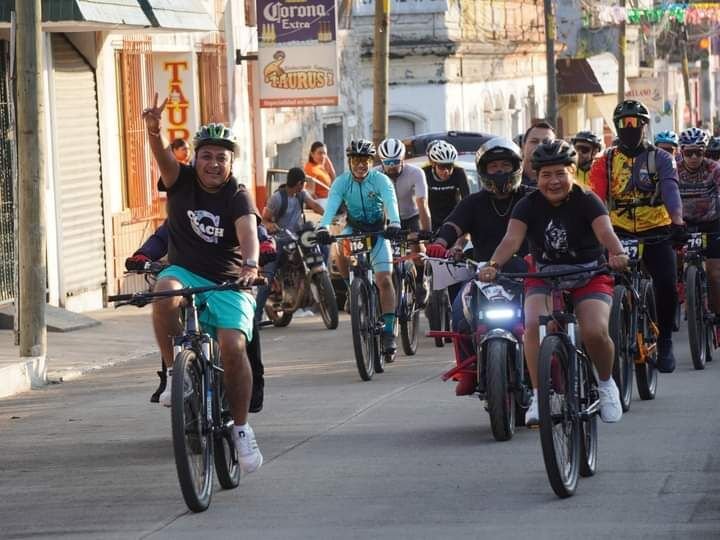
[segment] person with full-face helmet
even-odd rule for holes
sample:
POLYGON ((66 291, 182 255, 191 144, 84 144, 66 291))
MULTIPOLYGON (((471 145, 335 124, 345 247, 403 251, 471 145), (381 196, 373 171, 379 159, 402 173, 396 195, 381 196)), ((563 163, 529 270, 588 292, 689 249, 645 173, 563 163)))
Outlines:
MULTIPOLYGON (((318 243, 326 244, 331 241, 328 228, 343 202, 347 209, 347 226, 342 234, 362 232, 385 232, 376 238, 376 242, 370 254, 370 261, 373 267, 375 283, 378 287, 384 325, 382 336, 383 352, 390 354, 394 353, 397 347, 394 331, 395 319, 395 294, 392 279, 392 268, 393 260, 390 240, 398 236, 400 231, 400 215, 394 187, 391 180, 382 172, 371 167, 376 153, 375 145, 370 140, 359 139, 351 141, 346 150, 349 169, 337 177, 331 186, 325 211, 316 231, 318 243)), ((338 265, 341 272, 347 280, 348 274, 348 262, 344 254, 340 254, 338 265)))
MULTIPOLYGON (((477 152, 475 160, 479 179, 482 189, 460 201, 439 229, 435 241, 426 248, 428 256, 444 258, 453 256, 453 247, 457 239, 469 233, 473 246, 473 258, 479 261, 488 261, 505 233, 514 205, 534 189, 522 184, 522 151, 514 142, 501 137, 489 139, 477 152)), ((452 325, 454 330, 466 334, 471 332, 472 317, 474 284, 472 280, 463 285, 453 301, 452 310, 452 325)), ((467 377, 459 380, 456 389, 458 395, 472 394, 475 390, 476 381, 474 377, 467 377)), ((508 270, 523 271, 523 261, 514 258, 508 266, 508 270)), ((467 355, 472 354, 472 348, 464 344, 463 349, 467 355)))
POLYGON ((720 137, 716 136, 711 136, 706 149, 705 157, 711 160, 716 161, 720 161, 720 137))
POLYGON ((645 129, 650 120, 650 113, 645 105, 636 100, 624 100, 615 108, 613 117, 619 140, 618 145, 610 148, 594 163, 590 173, 590 183, 593 191, 607 204, 614 230, 622 237, 666 237, 666 239, 646 243, 643 252, 643 261, 652 278, 655 291, 658 318, 659 334, 657 346, 657 367, 660 372, 669 373, 675 369, 672 335, 678 298, 676 286, 677 282, 676 257, 672 243, 683 241, 685 236, 682 205, 679 189, 676 160, 666 152, 657 150, 646 138, 645 129))
MULTIPOLYGON (((159 274, 155 291, 166 291, 189 287, 200 287, 230 281, 249 286, 258 278, 259 246, 257 232, 260 217, 251 198, 232 175, 232 164, 238 149, 237 139, 229 127, 217 123, 201 126, 193 140, 194 161, 191 167, 179 163, 163 140, 160 123, 168 98, 158 105, 158 97, 156 93, 153 105, 145 108, 142 114, 151 151, 160 171, 162 187, 167 191, 167 207, 169 236, 168 259, 170 265, 159 274)), ((217 337, 225 369, 223 379, 234 423, 233 437, 238 453, 239 466, 245 474, 254 472, 263 464, 263 458, 248 420, 253 378, 246 347, 253 337, 254 298, 247 291, 227 290, 198 295, 198 301, 206 306, 198 316, 203 328, 217 337)), ((172 297, 153 304, 153 325, 161 355, 169 367, 174 358, 171 336, 179 335, 181 297, 172 297)), ((168 374, 167 388, 159 398, 162 405, 170 406, 172 383, 168 374)))
POLYGON ((711 309, 716 315, 716 321, 720 312, 720 164, 706 157, 707 148, 710 138, 704 130, 692 127, 680 133, 679 146, 682 157, 678 164, 679 189, 683 205, 683 217, 690 231, 707 233, 707 246, 704 253, 706 258, 706 268, 708 277, 711 309))
POLYGON ((654 143, 656 147, 667 152, 675 157, 679 145, 679 141, 677 133, 671 130, 665 130, 657 133, 654 139, 654 143))
POLYGON ((431 224, 433 231, 437 230, 456 206, 458 202, 469 195, 469 186, 467 176, 463 168, 456 165, 458 153, 455 147, 449 142, 442 140, 435 140, 428 145, 426 152, 429 164, 423 168, 426 177, 428 188, 428 200, 431 218, 431 224))
MULTIPOLYGON (((580 186, 575 180, 577 154, 572 146, 562 139, 540 143, 533 153, 532 164, 537 174, 537 189, 515 205, 504 237, 493 253, 487 266, 480 269, 479 278, 483 281, 493 281, 499 268, 503 267, 527 240, 532 256, 531 271, 551 272, 583 267, 592 272, 606 263, 615 270, 623 270, 629 262, 618 237, 613 230, 607 208, 593 192, 580 186)), ((618 422, 622 416, 622 408, 618 389, 612 377, 614 357, 614 345, 608 334, 608 329, 614 284, 613 278, 607 274, 576 276, 566 287, 571 296, 581 335, 583 345, 598 371, 599 379, 598 387, 600 415, 604 422, 618 422)), ((530 426, 539 423, 537 391, 538 385, 538 359, 540 346, 539 317, 552 311, 551 288, 544 280, 532 277, 525 280, 525 297, 524 310, 525 324, 524 347, 528 370, 533 386, 533 399, 526 414, 526 424, 530 426)))
POLYGON ((602 148, 602 144, 597 136, 593 133, 589 131, 579 131, 570 141, 576 151, 578 160, 576 177, 576 181, 584 186, 588 186, 588 178, 590 169, 594 160, 602 148))

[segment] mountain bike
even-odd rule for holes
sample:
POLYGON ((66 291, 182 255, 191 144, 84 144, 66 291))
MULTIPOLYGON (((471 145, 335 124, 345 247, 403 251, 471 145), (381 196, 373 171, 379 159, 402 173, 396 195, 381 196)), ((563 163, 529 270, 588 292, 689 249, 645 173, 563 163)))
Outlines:
MULTIPOLYGON (((225 393, 222 376, 224 372, 217 342, 200 328, 197 312, 203 307, 196 305, 195 297, 199 294, 216 291, 246 289, 236 283, 229 282, 216 285, 155 292, 142 292, 109 296, 107 301, 116 303, 116 308, 125 305, 144 306, 158 299, 180 296, 184 299, 181 311, 184 328, 182 334, 173 339, 174 362, 173 367, 171 403, 172 437, 176 468, 182 494, 188 508, 194 512, 202 512, 208 508, 213 494, 213 470, 217 475, 220 485, 225 489, 234 489, 239 485, 240 469, 233 437, 234 422, 225 393)), ((255 285, 264 284, 264 280, 259 280, 255 285)))
POLYGON ((396 314, 403 350, 406 355, 411 356, 416 354, 418 342, 418 331, 420 320, 420 309, 417 303, 416 289, 417 285, 417 272, 414 261, 417 255, 409 251, 407 238, 392 242, 393 250, 393 280, 396 296, 396 314))
POLYGON ((600 411, 597 372, 590 358, 576 339, 577 320, 561 282, 569 276, 581 274, 592 277, 609 271, 605 267, 590 271, 585 269, 530 273, 497 273, 498 278, 536 278, 545 280, 551 287, 552 312, 539 318, 540 347, 538 361, 538 402, 541 445, 546 471, 553 490, 558 497, 565 498, 574 494, 579 476, 589 477, 595 474, 597 466, 598 441, 597 436, 597 417, 600 411))
POLYGON ((706 362, 712 361, 713 350, 717 347, 714 324, 714 314, 709 307, 709 299, 708 280, 704 265, 704 251, 707 246, 708 238, 707 233, 692 232, 683 246, 677 249, 679 270, 682 279, 680 283, 685 302, 685 308, 688 327, 689 344, 693 365, 696 370, 704 370, 706 362))
POLYGON ((613 293, 613 303, 610 316, 609 333, 615 344, 615 359, 613 367, 613 377, 619 389, 623 412, 629 410, 632 398, 632 382, 634 373, 639 394, 642 400, 654 400, 657 390, 658 374, 656 366, 659 329, 657 322, 656 300, 652 280, 642 264, 642 257, 645 243, 666 239, 666 237, 621 238, 621 242, 629 259, 627 272, 616 275, 616 283, 613 293))

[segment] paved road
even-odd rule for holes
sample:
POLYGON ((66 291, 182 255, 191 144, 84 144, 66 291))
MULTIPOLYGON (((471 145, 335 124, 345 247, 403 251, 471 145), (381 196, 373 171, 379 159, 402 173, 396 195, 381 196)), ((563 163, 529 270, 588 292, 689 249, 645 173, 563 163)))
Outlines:
POLYGON ((452 384, 440 382, 438 375, 449 363, 450 348, 437 349, 425 338, 416 358, 402 358, 370 383, 361 383, 351 360, 349 322, 343 319, 339 332, 327 332, 318 319, 301 319, 285 330, 269 329, 263 335, 268 377, 265 410, 251 419, 267 462, 259 472, 243 480, 238 490, 216 493, 209 511, 197 516, 186 511, 174 474, 168 411, 147 401, 154 386, 155 358, 111 368, 81 379, 0 402, 0 538, 241 538, 245 539, 464 538, 720 538, 720 409, 717 398, 720 379, 720 359, 703 372, 692 371, 684 335, 678 339, 681 362, 675 374, 662 376, 656 401, 636 402, 620 424, 600 426, 599 474, 581 481, 575 497, 561 501, 551 492, 544 470, 537 431, 520 430, 510 443, 493 442, 486 414, 476 398, 455 398, 452 384))

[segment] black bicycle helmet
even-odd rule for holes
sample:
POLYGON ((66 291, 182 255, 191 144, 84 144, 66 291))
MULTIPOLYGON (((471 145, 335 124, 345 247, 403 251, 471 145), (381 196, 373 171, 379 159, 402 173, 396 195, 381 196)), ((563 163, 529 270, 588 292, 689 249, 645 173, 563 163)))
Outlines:
POLYGON ((617 122, 620 118, 629 117, 638 117, 643 119, 646 123, 650 123, 650 114, 648 108, 642 103, 636 100, 625 100, 617 105, 613 114, 613 122, 617 124, 617 122))
POLYGON ((589 131, 580 131, 571 139, 570 143, 574 145, 578 142, 586 142, 593 146, 599 150, 602 148, 602 144, 599 138, 593 133, 589 131))
POLYGON ((349 157, 358 156, 367 157, 371 157, 375 156, 376 152, 375 146, 373 142, 365 139, 359 139, 355 140, 351 140, 350 144, 346 149, 346 156, 349 157))
POLYGON ((210 145, 216 145, 227 149, 235 153, 239 152, 238 149, 237 139, 232 130, 220 123, 212 123, 201 126, 194 136, 193 141, 193 147, 196 154, 203 146, 210 145))
POLYGON ((532 166, 535 171, 539 171, 543 167, 553 165, 566 165, 577 164, 577 154, 574 148, 568 143, 560 138, 555 140, 543 142, 537 146, 532 155, 532 166))
POLYGON ((479 181, 486 190, 496 193, 507 193, 516 189, 522 181, 522 153, 520 149, 514 142, 502 137, 494 137, 481 146, 476 153, 475 160, 479 181), (507 160, 513 164, 513 170, 507 173, 501 173, 487 174, 487 163, 497 160, 507 160))

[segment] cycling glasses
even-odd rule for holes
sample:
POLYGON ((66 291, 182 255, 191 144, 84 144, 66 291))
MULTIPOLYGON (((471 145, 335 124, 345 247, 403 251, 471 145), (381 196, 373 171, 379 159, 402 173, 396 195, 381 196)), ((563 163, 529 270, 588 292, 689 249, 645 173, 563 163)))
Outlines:
POLYGON ((705 154, 703 149, 686 149, 682 151, 683 156, 691 158, 694 157, 701 157, 705 154))
POLYGON ((363 164, 367 164, 371 162, 373 157, 369 156, 351 156, 350 158, 350 162, 351 166, 355 166, 363 164))
POLYGON ((438 164, 434 165, 439 169, 442 170, 446 170, 450 171, 454 169, 454 165, 452 164, 438 164))
POLYGON ((619 129, 628 128, 636 128, 641 127, 645 125, 645 121, 639 117, 629 116, 627 117, 622 117, 617 120, 617 125, 619 129))
POLYGON ((386 167, 394 167, 398 166, 402 163, 401 159, 394 158, 392 159, 386 159, 382 160, 382 165, 386 167))

